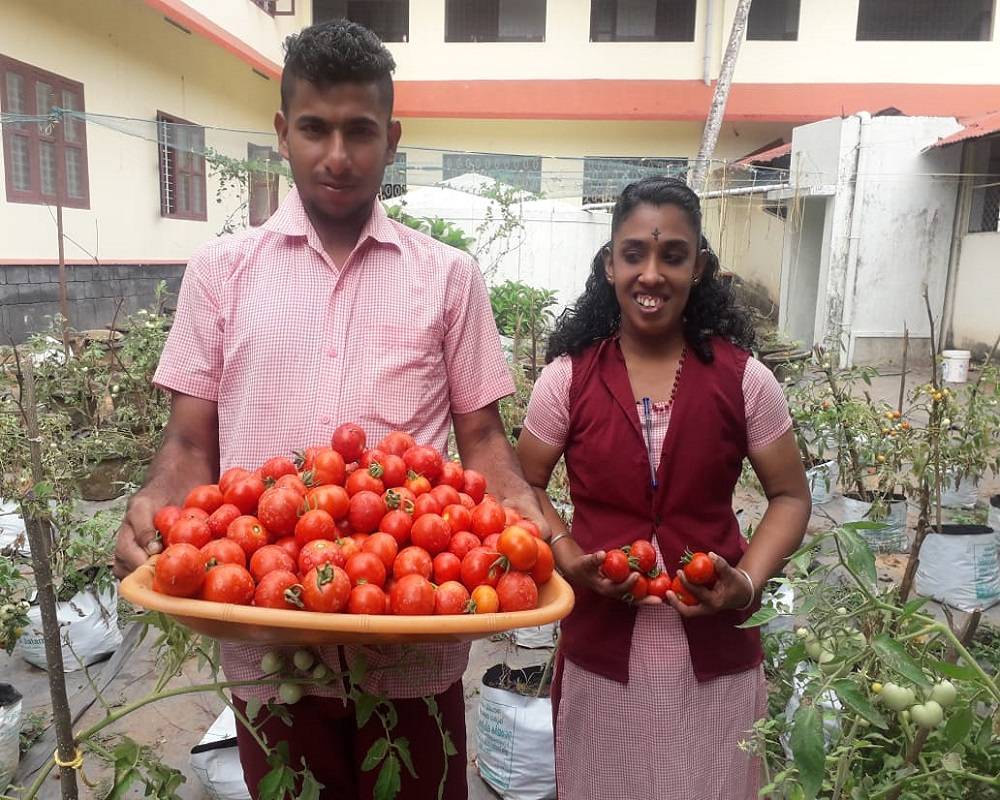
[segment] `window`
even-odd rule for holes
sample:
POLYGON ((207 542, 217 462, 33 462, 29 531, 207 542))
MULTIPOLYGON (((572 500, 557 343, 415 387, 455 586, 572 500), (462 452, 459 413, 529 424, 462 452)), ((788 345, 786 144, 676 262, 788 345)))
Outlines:
POLYGON ((584 161, 582 195, 582 202, 586 204, 614 202, 627 185, 642 178, 663 175, 678 177, 686 173, 688 162, 686 158, 607 157, 586 157, 584 161))
POLYGON ((251 163, 248 210, 249 224, 257 227, 268 220, 278 207, 279 174, 271 169, 271 165, 280 161, 280 156, 273 148, 251 144, 248 147, 248 159, 251 163))
MULTIPOLYGON (((2 124, 5 171, 6 195, 8 202, 43 204, 60 203, 66 207, 89 208, 89 186, 85 120, 65 115, 58 124, 13 121, 2 124)), ((0 55, 0 110, 6 113, 32 116, 49 114, 53 106, 79 112, 85 111, 83 84, 0 55)))
POLYGON ((545 42, 546 0, 446 0, 446 26, 445 41, 451 42, 545 42))
POLYGON ((969 146, 973 147, 973 164, 972 193, 969 226, 969 233, 992 232, 1000 231, 1000 136, 971 143, 969 146))
POLYGON ((695 31, 696 0, 591 0, 591 41, 660 41, 693 42, 695 31))
POLYGON ((161 210, 161 215, 165 217, 199 220, 207 220, 206 197, 206 177, 204 156, 205 144, 204 129, 179 118, 159 112, 157 116, 161 210))
POLYGON ((989 41, 991 36, 994 0, 860 0, 857 28, 857 40, 962 41, 989 41))
POLYGON ((406 153, 396 152, 394 163, 386 168, 383 177, 380 198, 386 199, 403 195, 407 190, 407 168, 406 153))
POLYGON ((778 41, 793 41, 797 39, 799 22, 800 0, 755 0, 751 5, 747 27, 747 40, 778 41))
POLYGON ((251 0, 251 2, 272 16, 293 16, 295 13, 295 0, 251 0))
POLYGON ((538 194, 541 189, 541 158, 536 156, 528 156, 493 154, 455 153, 445 153, 443 157, 443 176, 445 180, 469 173, 473 173, 486 176, 523 190, 538 194))
POLYGON ((373 31, 383 42, 407 42, 409 33, 409 0, 313 0, 313 23, 336 19, 347 19, 362 25, 373 31))

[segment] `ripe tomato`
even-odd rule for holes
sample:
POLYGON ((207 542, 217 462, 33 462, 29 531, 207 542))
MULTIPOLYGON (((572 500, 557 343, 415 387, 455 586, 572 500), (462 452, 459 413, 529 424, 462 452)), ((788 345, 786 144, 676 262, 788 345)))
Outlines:
POLYGON ((362 552, 374 553, 380 559, 387 570, 391 570, 394 561, 398 553, 399 545, 395 537, 386 532, 376 532, 367 538, 361 546, 362 552))
POLYGON ((537 585, 541 586, 548 582, 554 570, 554 557, 551 548, 548 543, 543 540, 537 539, 538 555, 534 566, 531 571, 531 576, 537 585))
POLYGON ((496 533, 494 533, 485 537, 482 541, 482 546, 490 550, 496 550, 500 535, 496 533))
MULTIPOLYGON (((361 455, 357 460, 357 468, 366 470, 370 468, 374 462, 379 465, 381 470, 381 463, 387 454, 376 446, 375 448, 371 448, 365 449, 361 455)), ((381 477, 380 474, 375 477, 381 477)))
POLYGON ((306 509, 320 509, 327 512, 335 521, 346 518, 350 505, 350 497, 344 487, 331 484, 327 484, 310 489, 306 495, 305 504, 306 509))
POLYGON ((470 592, 459 582, 452 580, 440 583, 435 592, 434 614, 438 615, 447 614, 463 614, 471 612, 470 601, 470 592))
POLYGON ((258 582, 254 596, 254 606, 290 610, 299 610, 303 609, 302 587, 297 576, 292 571, 282 570, 275 570, 267 574, 258 582))
POLYGON ((296 561, 282 548, 276 545, 266 545, 253 553, 250 559, 249 569, 255 581, 259 583, 264 576, 273 571, 282 570, 293 572, 297 566, 296 561))
POLYGON ((361 549, 364 543, 369 537, 372 534, 360 533, 353 533, 348 538, 356 544, 359 550, 361 549))
POLYGON ((298 560, 301 548, 293 536, 279 538, 275 543, 277 546, 282 547, 298 564, 298 560))
POLYGON ((331 564, 323 564, 310 570, 305 575, 302 582, 303 589, 302 598, 306 610, 317 612, 334 613, 342 611, 347 605, 351 590, 351 582, 345 571, 339 567, 331 564))
POLYGON ((531 570, 537 561, 538 553, 538 540, 523 528, 514 525, 505 529, 500 535, 497 545, 497 550, 504 556, 514 570, 526 571, 531 570))
POLYGON ((413 517, 415 519, 427 514, 439 515, 442 509, 441 505, 435 497, 430 493, 425 493, 418 496, 414 504, 413 517))
POLYGON ((224 498, 224 503, 236 505, 243 514, 252 514, 256 511, 258 502, 266 487, 263 481, 259 476, 249 474, 243 478, 234 480, 225 493, 224 498))
POLYGON ((202 586, 206 574, 204 557, 198 548, 188 543, 182 543, 167 547, 156 560, 154 570, 154 589, 161 593, 179 597, 194 597, 202 586))
POLYGON ((450 505, 460 504, 460 500, 457 489, 447 484, 439 484, 433 488, 429 494, 436 499, 442 509, 450 505))
POLYGON ((347 518, 351 527, 355 532, 370 533, 377 530, 382 519, 386 515, 387 511, 385 503, 380 495, 369 491, 361 491, 350 498, 350 505, 347 518))
POLYGON ((202 508, 210 514, 223 504, 222 493, 214 483, 207 483, 200 486, 195 486, 184 499, 184 508, 202 508))
POLYGON ((343 485, 346 477, 346 465, 343 456, 332 448, 319 448, 313 456, 312 466, 309 471, 311 475, 313 485, 343 485))
POLYGON ((671 583, 670 589, 684 605, 694 606, 698 604, 698 599, 682 584, 678 575, 675 575, 671 583))
POLYGON ((298 474, 288 474, 280 476, 274 485, 280 487, 290 488, 298 492, 300 496, 305 497, 309 489, 298 474))
POLYGON ((404 487, 395 487, 386 491, 383 495, 383 500, 389 510, 399 510, 409 515, 413 515, 416 496, 412 492, 404 487))
POLYGON ((305 448, 302 452, 296 452, 294 460, 298 467, 300 472, 311 471, 313 467, 316 454, 321 450, 324 449, 324 445, 316 445, 305 448))
POLYGON ((470 496, 476 505, 481 503, 485 495, 486 489, 486 481, 484 476, 475 470, 465 469, 463 473, 463 485, 461 491, 470 496))
POLYGON ((328 563, 341 567, 346 563, 346 558, 341 548, 336 542, 327 540, 314 540, 301 548, 298 559, 298 570, 300 574, 305 574, 315 567, 328 563))
POLYGON ((489 585, 483 584, 472 590, 471 595, 472 606, 476 614, 496 613, 499 609, 499 597, 495 588, 489 585))
POLYGON ((182 512, 182 508, 178 506, 168 505, 160 508, 154 516, 153 523, 155 528, 160 534, 165 539, 171 527, 180 519, 182 512))
POLYGON ((433 586, 425 577, 415 574, 409 574, 397 579, 390 592, 390 606, 393 614, 400 615, 430 615, 434 613, 435 605, 435 591, 433 586))
POLYGON ((447 549, 452 533, 449 524, 440 516, 434 513, 427 513, 415 519, 410 532, 410 537, 413 544, 426 550, 433 556, 447 549))
POLYGON ((241 546, 233 540, 226 538, 212 540, 200 549, 200 551, 205 561, 206 568, 211 568, 222 563, 233 563, 245 567, 247 563, 246 554, 241 546))
POLYGON ((255 552, 269 543, 270 536, 267 530, 256 517, 246 515, 237 518, 229 526, 226 536, 241 546, 249 559, 255 552))
POLYGON ((331 439, 331 447, 341 455, 345 462, 357 461, 361 456, 365 448, 366 438, 364 430, 359 426, 353 423, 343 423, 334 430, 331 439))
POLYGON ((441 515, 448 523, 453 533, 457 533, 461 531, 469 531, 471 526, 471 515, 470 511, 459 503, 445 506, 441 515))
POLYGON ((386 435, 378 445, 378 449, 382 450, 386 453, 401 457, 406 451, 415 446, 415 441, 411 435, 407 433, 398 431, 393 431, 386 435))
POLYGON ((298 519, 298 515, 303 503, 302 499, 296 491, 282 487, 272 487, 262 494, 258 503, 257 516, 260 521, 271 534, 276 537, 281 537, 293 534, 298 519))
POLYGON ((443 460, 441 454, 434 448, 423 445, 417 445, 407 450, 402 456, 409 470, 425 477, 432 482, 440 476, 443 466, 443 460))
POLYGON ((461 581, 461 560, 457 556, 450 552, 445 551, 437 554, 433 559, 433 582, 439 585, 451 581, 461 581))
POLYGON ((183 543, 190 544, 197 548, 201 548, 214 538, 206 520, 200 519, 185 518, 182 516, 169 530, 166 540, 167 545, 173 545, 183 543))
POLYGON ((645 575, 654 569, 656 562, 656 554, 652 544, 649 540, 640 539, 633 542, 629 549, 629 557, 635 562, 633 566, 641 573, 645 575))
POLYGON ((226 533, 231 522, 241 515, 241 511, 236 505, 226 503, 222 505, 209 516, 207 522, 213 537, 217 539, 225 537, 226 533))
POLYGON ((432 487, 430 481, 424 476, 410 472, 403 486, 415 496, 413 497, 418 497, 430 491, 432 487))
POLYGON ((480 585, 487 584, 495 588, 502 573, 502 567, 500 563, 500 556, 498 552, 489 550, 484 547, 478 547, 469 552, 462 561, 461 575, 463 584, 471 591, 480 585))
POLYGON ((637 601, 647 597, 649 581, 645 576, 640 574, 636 580, 629 593, 633 601, 637 601))
POLYGON ((239 605, 250 605, 254 599, 255 589, 255 584, 251 575, 245 568, 235 564, 221 564, 206 572, 201 592, 202 599, 215 602, 229 603, 239 605))
POLYGON ((494 502, 482 502, 472 512, 472 531, 482 538, 494 533, 499 534, 505 526, 505 517, 504 512, 500 505, 494 502))
POLYGON ((479 538, 470 531, 461 531, 452 535, 448 550, 462 560, 469 552, 482 544, 479 538))
POLYGON ((623 550, 617 548, 607 551, 601 567, 601 571, 605 577, 615 583, 621 583, 627 579, 631 571, 631 567, 629 563, 628 557, 623 550))
POLYGON ((377 464, 367 469, 356 469, 346 480, 345 487, 349 495, 352 496, 362 491, 369 491, 380 495, 386 490, 383 482, 375 473, 381 474, 381 469, 377 464))
POLYGON ((379 462, 382 468, 382 472, 381 479, 384 485, 389 488, 403 486, 407 477, 407 468, 405 463, 401 456, 390 454, 385 454, 379 462))
POLYGON ((433 573, 433 563, 432 558, 426 550, 416 546, 409 546, 400 551, 393 564, 393 575, 396 580, 410 574, 417 574, 429 579, 433 573))
POLYGON ((327 512, 321 509, 314 509, 304 513, 298 520, 294 529, 295 542, 301 547, 311 541, 319 539, 331 540, 336 538, 337 529, 333 517, 327 512))
POLYGON ((398 509, 388 511, 383 517, 379 525, 379 530, 392 536, 401 547, 410 542, 410 532, 412 528, 413 520, 410 514, 398 509))
POLYGON ((276 456, 264 462, 257 470, 266 484, 277 482, 281 477, 288 475, 297 477, 297 469, 294 463, 286 457, 276 456))
POLYGON ((345 561, 355 554, 361 552, 361 545, 351 536, 346 537, 337 538, 336 543, 340 548, 343 554, 345 561))
POLYGON ((200 521, 207 521, 209 514, 203 509, 196 507, 190 507, 188 508, 183 508, 180 515, 179 520, 184 519, 188 519, 200 521))
POLYGON ((453 487, 456 491, 461 491, 464 487, 464 469, 459 461, 446 461, 442 465, 441 472, 435 483, 439 485, 447 485, 453 487))
POLYGON ((347 561, 344 568, 353 586, 363 583, 373 584, 380 587, 384 585, 386 577, 386 569, 380 558, 375 554, 362 551, 351 556, 347 561))
POLYGON ((250 472, 242 467, 236 466, 228 469, 222 473, 217 484, 221 492, 225 495, 231 487, 241 480, 249 476, 250 472))
POLYGON ((460 504, 464 507, 471 512, 475 507, 476 503, 472 497, 464 492, 459 492, 460 504))
POLYGON ((383 589, 373 584, 367 583, 356 585, 351 591, 348 602, 348 612, 353 614, 385 615, 388 611, 388 598, 383 589))
POLYGON ((687 551, 682 559, 684 574, 688 581, 693 584, 710 586, 714 584, 716 577, 714 564, 711 558, 704 552, 691 553, 687 551))
POLYGON ((648 595, 664 599, 668 590, 669 592, 671 585, 671 580, 667 574, 661 571, 655 574, 648 582, 648 595))
POLYGON ((538 589, 531 576, 526 573, 512 570, 501 576, 496 586, 500 611, 505 612, 523 611, 536 608, 538 604, 538 589))

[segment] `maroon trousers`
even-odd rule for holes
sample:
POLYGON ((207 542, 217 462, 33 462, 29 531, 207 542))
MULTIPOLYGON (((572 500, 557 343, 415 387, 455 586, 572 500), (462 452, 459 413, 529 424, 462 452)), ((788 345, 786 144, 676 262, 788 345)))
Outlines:
MULTIPOLYGON (((271 748, 283 741, 288 743, 291 769, 300 769, 303 758, 317 780, 325 786, 320 795, 325 800, 368 800, 372 798, 380 767, 364 772, 361 766, 372 744, 385 735, 381 720, 374 714, 362 730, 357 728, 353 704, 336 698, 307 696, 289 708, 293 721, 292 728, 277 718, 268 719, 260 731, 271 748)), ((391 738, 407 737, 417 779, 413 778, 404 766, 401 772, 401 790, 397 800, 435 800, 445 764, 441 734, 423 699, 393 699, 399 719, 391 738)), ((444 800, 467 800, 465 703, 462 684, 460 680, 436 698, 443 722, 458 752, 447 759, 447 776, 444 800)), ((260 746, 249 731, 237 722, 237 740, 246 783, 254 800, 258 800, 258 783, 271 769, 260 746)), ((234 705, 243 713, 246 709, 246 703, 233 696, 234 705)))

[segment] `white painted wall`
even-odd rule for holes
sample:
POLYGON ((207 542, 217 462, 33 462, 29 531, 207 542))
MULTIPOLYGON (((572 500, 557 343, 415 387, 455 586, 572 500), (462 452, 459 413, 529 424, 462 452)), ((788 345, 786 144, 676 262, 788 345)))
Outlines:
POLYGON ((954 346, 982 351, 990 347, 1000 332, 1000 312, 997 307, 1000 296, 1000 233, 988 233, 965 234, 962 241, 958 269, 952 326, 954 346))

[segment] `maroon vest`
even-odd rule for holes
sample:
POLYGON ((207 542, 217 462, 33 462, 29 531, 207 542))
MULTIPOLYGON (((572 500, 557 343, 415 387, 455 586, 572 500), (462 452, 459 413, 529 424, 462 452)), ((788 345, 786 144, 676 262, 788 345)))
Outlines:
MULTIPOLYGON (((637 539, 656 536, 667 568, 674 572, 685 549, 716 552, 734 566, 747 548, 731 506, 746 450, 746 425, 742 384, 747 353, 719 337, 712 340, 715 361, 707 365, 689 351, 683 365, 657 475, 657 489, 653 490, 645 441, 618 339, 603 340, 574 357, 570 401, 570 428, 565 453, 574 512, 572 534, 586 552, 626 545, 637 539)), ((625 684, 628 680, 630 648, 636 608, 577 586, 575 610, 563 621, 561 643, 565 656, 590 671, 625 684)), ((735 628, 752 614, 754 608, 744 612, 730 610, 684 622, 694 674, 701 681, 750 669, 762 661, 759 631, 735 628)), ((678 654, 664 653, 665 664, 678 654)))

